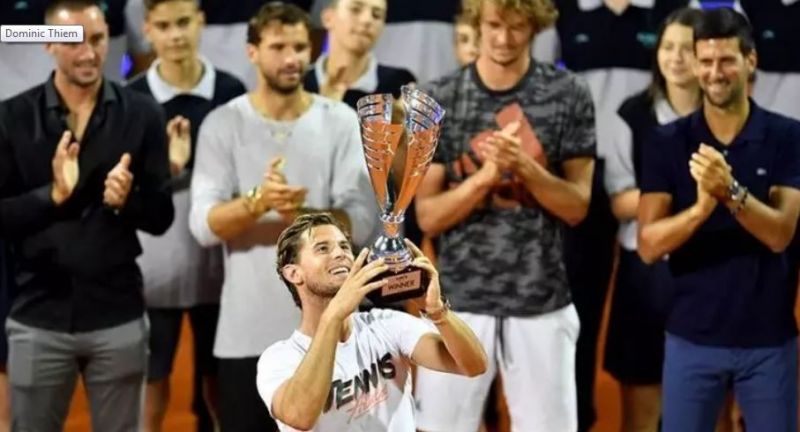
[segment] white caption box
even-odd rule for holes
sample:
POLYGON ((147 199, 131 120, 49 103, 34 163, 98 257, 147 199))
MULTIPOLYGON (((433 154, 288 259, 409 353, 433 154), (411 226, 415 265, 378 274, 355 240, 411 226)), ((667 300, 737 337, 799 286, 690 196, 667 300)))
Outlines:
POLYGON ((84 30, 82 26, 78 25, 2 25, 0 28, 0 42, 7 43, 80 43, 84 41, 84 30))

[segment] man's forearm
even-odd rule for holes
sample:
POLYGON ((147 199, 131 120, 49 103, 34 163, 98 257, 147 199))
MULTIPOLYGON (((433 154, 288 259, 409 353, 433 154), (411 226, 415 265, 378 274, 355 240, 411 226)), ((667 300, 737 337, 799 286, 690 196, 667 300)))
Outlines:
POLYGON ((468 178, 456 187, 434 196, 416 200, 417 221, 420 227, 427 235, 434 237, 460 223, 468 217, 478 205, 484 201, 491 187, 481 185, 473 178, 468 178))
POLYGON ((520 170, 520 176, 526 188, 541 206, 571 226, 577 225, 584 219, 588 211, 591 195, 591 188, 565 180, 554 175, 535 161, 530 161, 523 164, 520 170))
MULTIPOLYGON (((263 213, 252 213, 248 208, 246 202, 246 198, 237 198, 230 201, 216 205, 209 211, 207 219, 209 227, 215 236, 225 242, 235 240, 258 224, 258 222, 263 213)), ((325 209, 303 208, 296 211, 291 214, 291 220, 303 214, 319 212, 329 212, 348 229, 350 228, 350 223, 348 215, 344 210, 336 209, 325 209)), ((292 221, 285 221, 287 226, 292 221)))
POLYGON ((619 222, 626 222, 636 219, 640 193, 640 189, 630 189, 616 194, 611 197, 611 208, 612 212, 619 222))
POLYGON ((237 237, 247 230, 255 225, 261 215, 250 211, 247 206, 245 197, 240 197, 227 202, 221 203, 215 206, 208 212, 207 221, 209 227, 213 234, 223 241, 228 241, 237 237))
MULTIPOLYGON (((736 212, 736 219, 747 231, 774 252, 778 253, 783 251, 793 239, 796 227, 796 218, 792 220, 780 211, 760 201, 755 196, 749 196, 746 200, 743 207, 736 212)), ((734 200, 726 204, 731 211, 739 205, 734 200)))
POLYGON ((342 320, 329 318, 323 314, 308 351, 292 377, 287 382, 281 393, 272 402, 272 407, 276 418, 287 425, 300 430, 309 430, 313 428, 322 412, 330 392, 337 343, 341 334, 343 324, 342 320))
POLYGON ((714 209, 703 209, 699 205, 695 205, 673 216, 667 217, 648 224, 640 224, 638 240, 638 252, 643 261, 647 263, 652 263, 677 249, 690 239, 701 225, 706 221, 714 209))
POLYGON ((437 322, 437 328, 445 346, 462 374, 466 376, 473 377, 481 374, 485 372, 487 365, 487 360, 485 352, 480 342, 468 326, 452 312, 448 311, 441 321, 437 322))

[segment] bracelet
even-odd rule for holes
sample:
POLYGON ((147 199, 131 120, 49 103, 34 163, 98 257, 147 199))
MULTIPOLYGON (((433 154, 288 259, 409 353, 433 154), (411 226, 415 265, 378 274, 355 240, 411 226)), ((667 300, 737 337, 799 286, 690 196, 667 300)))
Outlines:
POLYGON ((421 317, 430 321, 436 325, 440 325, 446 320, 448 312, 450 311, 450 305, 449 301, 445 298, 443 298, 443 304, 441 308, 431 311, 427 311, 424 309, 420 309, 420 315, 421 317))
POLYGON ((264 213, 264 209, 262 208, 260 203, 262 196, 261 185, 252 188, 247 192, 244 198, 244 203, 247 210, 252 216, 257 217, 264 213))

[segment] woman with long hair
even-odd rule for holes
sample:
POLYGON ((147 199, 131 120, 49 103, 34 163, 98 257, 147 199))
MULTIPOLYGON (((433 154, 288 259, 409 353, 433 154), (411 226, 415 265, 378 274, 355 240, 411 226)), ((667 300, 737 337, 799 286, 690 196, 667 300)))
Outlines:
POLYGON ((660 29, 652 69, 653 81, 648 89, 625 100, 614 117, 599 120, 598 130, 601 135, 608 134, 603 142, 609 143, 608 149, 600 149, 606 159, 606 188, 610 197, 612 211, 620 223, 618 238, 621 249, 618 269, 612 303, 604 361, 606 370, 621 383, 623 432, 657 432, 661 412, 661 380, 664 355, 664 321, 671 294, 669 273, 666 260, 647 266, 637 254, 637 229, 636 218, 639 199, 640 160, 641 148, 656 128, 693 112, 699 108, 702 102, 701 91, 691 68, 694 57, 693 42, 693 27, 701 15, 699 10, 685 8, 676 10, 667 17, 660 29))

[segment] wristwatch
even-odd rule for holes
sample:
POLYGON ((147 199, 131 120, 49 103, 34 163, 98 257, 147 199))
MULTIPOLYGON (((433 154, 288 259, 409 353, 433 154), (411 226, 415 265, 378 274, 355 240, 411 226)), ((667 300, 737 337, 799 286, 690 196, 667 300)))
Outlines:
POLYGON ((729 196, 731 201, 735 201, 738 202, 743 196, 746 190, 743 186, 739 184, 737 180, 733 179, 733 180, 728 189, 729 196))
POLYGON ((729 187, 728 191, 730 200, 737 205, 731 209, 731 213, 735 215, 737 213, 744 207, 747 198, 749 194, 748 189, 740 184, 734 179, 729 187))

